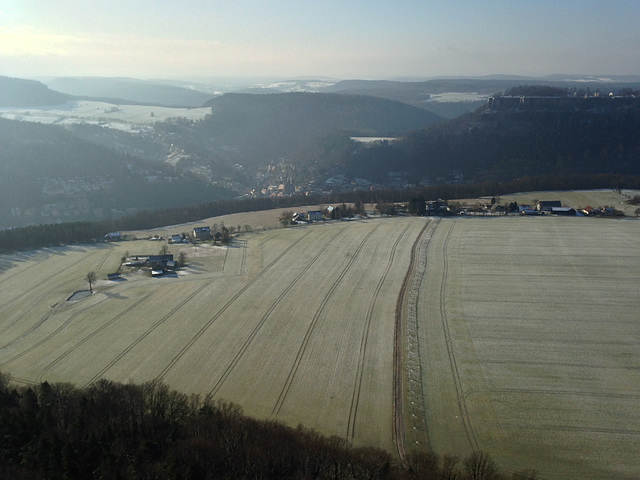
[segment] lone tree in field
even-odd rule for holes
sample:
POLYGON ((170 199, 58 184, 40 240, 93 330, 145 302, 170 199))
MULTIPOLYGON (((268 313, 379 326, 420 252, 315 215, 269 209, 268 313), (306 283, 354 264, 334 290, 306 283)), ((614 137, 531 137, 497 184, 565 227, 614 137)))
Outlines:
POLYGON ((91 272, 88 272, 85 278, 89 283, 90 288, 90 292, 93 293, 92 285, 97 279, 97 274, 93 271, 89 271, 91 272))

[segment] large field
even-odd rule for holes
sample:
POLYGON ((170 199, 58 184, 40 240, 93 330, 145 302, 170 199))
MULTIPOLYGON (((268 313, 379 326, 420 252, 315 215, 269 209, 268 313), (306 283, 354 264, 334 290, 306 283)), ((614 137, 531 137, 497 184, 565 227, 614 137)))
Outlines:
POLYGON ((189 267, 172 278, 153 278, 141 272, 128 274, 119 282, 106 281, 106 274, 117 270, 123 254, 158 254, 161 242, 142 240, 94 246, 60 248, 0 257, 0 370, 18 382, 67 381, 83 387, 100 378, 139 382, 160 378, 175 389, 235 401, 250 415, 306 426, 348 439, 356 445, 374 445, 394 451, 394 393, 400 392, 403 431, 399 431, 407 450, 423 446, 462 456, 482 448, 508 469, 537 468, 544 478, 632 478, 640 475, 640 365, 639 341, 640 221, 611 219, 498 217, 445 219, 409 218, 362 220, 256 232, 238 237, 231 247, 169 245, 171 253, 187 252, 189 267), (88 288, 84 277, 90 269, 99 273, 95 294, 78 301, 66 301, 75 291, 88 288), (394 382, 395 365, 400 367, 399 383, 394 382))
POLYGON ((83 278, 92 269, 104 276, 117 269, 125 248, 132 254, 157 253, 161 242, 137 241, 98 247, 76 248, 38 252, 26 258, 6 257, 0 283, 0 369, 23 381, 69 381, 83 387, 102 377, 127 382, 160 378, 176 389, 235 401, 250 415, 283 421, 294 426, 298 423, 352 440, 357 444, 373 444, 392 449, 393 352, 396 299, 410 260, 410 248, 427 219, 381 219, 256 233, 237 239, 233 248, 171 246, 173 253, 186 249, 191 267, 176 278, 149 278, 137 273, 119 282, 100 281, 94 295, 77 302, 64 301, 76 290, 87 288, 83 278))
POLYGON ((636 221, 575 218, 506 218, 442 219, 427 247, 426 272, 418 291, 418 347, 428 439, 437 451, 459 453, 479 448, 492 453, 505 468, 535 467, 547 478, 637 478, 640 474, 640 331, 638 286, 640 282, 640 223, 636 221))

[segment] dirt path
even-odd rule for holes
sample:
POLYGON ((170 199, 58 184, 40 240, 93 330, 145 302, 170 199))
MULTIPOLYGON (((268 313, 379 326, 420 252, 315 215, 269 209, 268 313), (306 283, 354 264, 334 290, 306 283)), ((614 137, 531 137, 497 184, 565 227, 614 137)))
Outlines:
POLYGON ((426 251, 428 243, 439 221, 432 219, 425 224, 414 242, 411 253, 411 261, 401 288, 396 307, 396 319, 394 335, 394 393, 393 436, 399 458, 404 465, 408 466, 407 455, 408 451, 406 430, 408 426, 413 430, 420 430, 424 435, 412 435, 412 438, 420 438, 423 442, 423 447, 430 448, 424 418, 422 402, 423 395, 420 368, 419 353, 417 349, 416 334, 416 304, 417 296, 426 266, 426 251))

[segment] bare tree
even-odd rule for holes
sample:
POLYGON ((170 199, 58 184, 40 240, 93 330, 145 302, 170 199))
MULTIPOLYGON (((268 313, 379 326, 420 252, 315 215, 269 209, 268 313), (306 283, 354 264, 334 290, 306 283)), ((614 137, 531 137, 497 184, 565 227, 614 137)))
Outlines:
POLYGON ((294 212, 289 210, 284 210, 286 211, 282 211, 281 216, 280 214, 279 220, 283 227, 286 227, 290 225, 294 214, 294 212))
POLYGON ((85 278, 89 283, 90 288, 90 292, 93 293, 92 285, 97 279, 97 274, 93 271, 89 271, 91 272, 88 272, 85 278))
POLYGON ((464 465, 466 473, 471 480, 490 480, 498 478, 498 469, 495 463, 486 452, 480 451, 473 452, 465 461, 464 465))

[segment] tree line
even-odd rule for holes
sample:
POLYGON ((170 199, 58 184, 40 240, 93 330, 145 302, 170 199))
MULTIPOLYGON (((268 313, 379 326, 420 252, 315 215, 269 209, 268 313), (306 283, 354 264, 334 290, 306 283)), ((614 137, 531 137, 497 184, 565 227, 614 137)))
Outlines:
POLYGON ((387 451, 369 447, 353 447, 343 438, 326 436, 301 426, 294 429, 277 422, 256 420, 245 415, 238 405, 220 400, 181 393, 158 381, 151 381, 141 384, 124 384, 103 379, 82 390, 68 383, 42 384, 18 387, 10 383, 7 376, 0 374, 0 478, 15 479, 178 479, 248 478, 273 479, 460 479, 536 479, 536 472, 526 470, 507 477, 485 452, 476 452, 464 460, 451 456, 440 457, 432 452, 413 452, 408 466, 401 466, 387 451))
POLYGON ((437 185, 399 189, 363 190, 333 193, 324 195, 295 195, 288 197, 271 197, 236 200, 221 200, 189 206, 143 211, 126 217, 95 222, 75 222, 32 226, 0 230, 0 253, 53 246, 101 241, 106 233, 123 230, 141 230, 194 221, 229 214, 319 204, 388 204, 396 202, 406 202, 413 198, 422 198, 426 200, 472 198, 501 195, 520 192, 554 190, 578 190, 602 188, 617 189, 640 189, 640 176, 616 174, 594 174, 590 175, 541 175, 521 178, 508 182, 487 182, 474 184, 437 185))

